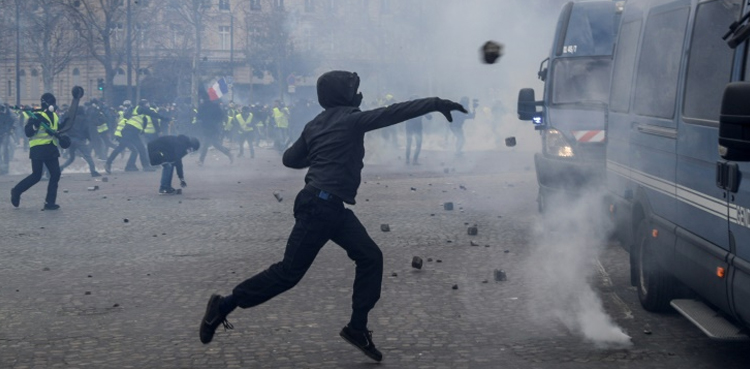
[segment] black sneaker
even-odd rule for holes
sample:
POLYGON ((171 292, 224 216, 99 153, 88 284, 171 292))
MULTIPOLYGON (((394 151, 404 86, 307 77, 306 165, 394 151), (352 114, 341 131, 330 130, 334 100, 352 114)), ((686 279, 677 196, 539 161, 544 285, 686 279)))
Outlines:
POLYGON ((105 163, 105 172, 108 174, 112 174, 111 165, 110 163, 105 163))
POLYGON ((161 194, 174 194, 176 193, 176 189, 172 188, 168 188, 170 189, 160 189, 159 192, 161 194))
POLYGON ((216 330, 219 325, 224 325, 225 331, 229 329, 233 329, 233 325, 226 320, 226 316, 221 314, 220 309, 221 296, 217 294, 213 294, 208 301, 206 312, 200 326, 200 339, 203 344, 207 344, 211 342, 216 330))
POLYGON ((101 177, 101 174, 99 172, 95 171, 91 173, 91 177, 101 177))
POLYGON ((60 205, 55 204, 51 204, 45 203, 43 211, 44 210, 58 210, 60 207, 60 205))
POLYGON ((356 331, 352 329, 347 325, 340 331, 340 336, 348 342, 362 351, 366 355, 372 359, 379 362, 382 360, 382 354, 375 346, 372 340, 372 331, 356 331))
POLYGON ((16 190, 11 189, 11 202, 14 207, 19 207, 20 203, 20 194, 15 191, 16 190))

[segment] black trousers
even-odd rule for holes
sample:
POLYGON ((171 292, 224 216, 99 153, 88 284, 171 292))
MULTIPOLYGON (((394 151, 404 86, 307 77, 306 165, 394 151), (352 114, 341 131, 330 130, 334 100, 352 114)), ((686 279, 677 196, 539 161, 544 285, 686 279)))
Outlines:
POLYGON ((204 162, 209 146, 213 146, 214 147, 228 157, 232 162, 233 160, 232 154, 229 149, 223 146, 221 140, 220 136, 204 136, 203 139, 204 140, 200 145, 200 156, 199 160, 201 164, 204 162))
MULTIPOLYGON (((115 159, 125 148, 129 148, 132 153, 137 153, 140 157, 141 163, 144 169, 150 168, 150 164, 147 151, 138 133, 128 129, 122 129, 122 138, 119 138, 119 144, 110 154, 107 160, 107 165, 111 165, 115 159)), ((128 160, 126 167, 135 167, 136 156, 132 156, 128 160)))
POLYGON ((418 164, 418 159, 421 149, 423 138, 422 130, 418 131, 410 131, 408 128, 406 131, 406 162, 409 163, 410 159, 411 148, 412 138, 416 139, 415 140, 415 149, 412 163, 418 164))
POLYGON ((238 135, 239 147, 239 156, 244 156, 244 145, 246 141, 249 145, 249 149, 251 157, 254 158, 255 156, 254 144, 255 140, 255 135, 254 131, 246 131, 242 132, 238 135))
POLYGON ((17 184, 12 190, 20 195, 40 181, 43 173, 43 167, 46 166, 50 174, 45 202, 51 205, 56 203, 58 185, 61 175, 61 171, 58 157, 42 160, 36 159, 31 159, 32 167, 32 173, 17 184))
POLYGON ((351 324, 363 330, 367 325, 367 315, 380 298, 383 268, 383 259, 382 252, 368 234, 365 228, 351 210, 344 208, 343 202, 334 199, 326 200, 319 197, 313 189, 306 187, 296 197, 294 207, 295 223, 287 242, 283 260, 236 286, 232 292, 238 307, 245 308, 256 306, 294 287, 302 278, 312 264, 321 248, 330 240, 339 245, 356 264, 355 278, 353 287, 351 324))
POLYGON ((95 165, 91 156, 91 146, 87 144, 85 139, 72 138, 70 147, 68 149, 69 156, 67 160, 60 166, 60 169, 63 170, 71 164, 73 163, 76 157, 76 152, 80 153, 81 157, 85 160, 89 167, 91 175, 96 172, 95 165))

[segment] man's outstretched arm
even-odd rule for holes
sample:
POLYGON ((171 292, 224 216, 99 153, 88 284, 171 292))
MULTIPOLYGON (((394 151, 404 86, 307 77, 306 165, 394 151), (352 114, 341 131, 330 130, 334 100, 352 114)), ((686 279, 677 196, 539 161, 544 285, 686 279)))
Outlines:
POLYGON ((358 115, 356 124, 366 132, 396 124, 405 121, 433 112, 439 112, 443 114, 449 122, 452 122, 451 111, 458 111, 464 113, 468 113, 461 104, 448 100, 433 97, 431 98, 424 98, 401 103, 397 103, 386 107, 364 112, 358 115))
POLYGON ((308 154, 308 150, 306 142, 304 139, 304 136, 300 136, 296 142, 283 153, 282 162, 284 166, 295 169, 303 169, 309 167, 311 164, 307 156, 308 154))

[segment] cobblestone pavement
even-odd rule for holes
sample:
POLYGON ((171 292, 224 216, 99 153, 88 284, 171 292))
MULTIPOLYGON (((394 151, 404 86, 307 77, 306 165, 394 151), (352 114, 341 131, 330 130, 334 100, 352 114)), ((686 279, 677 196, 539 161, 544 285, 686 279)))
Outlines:
MULTIPOLYGON (((199 167, 194 156, 186 158, 187 187, 182 195, 157 195, 159 173, 122 173, 122 161, 105 183, 83 172, 62 175, 59 194, 60 211, 41 211, 46 183, 42 182, 23 195, 20 208, 14 209, 8 202, 9 190, 23 175, 0 176, 0 231, 0 368, 371 368, 374 363, 337 336, 348 320, 354 265, 336 244, 327 244, 302 282, 290 291, 254 309, 235 311, 229 318, 236 328, 226 332, 219 329, 213 343, 203 346, 198 339, 198 326, 210 293, 229 293, 234 285, 280 259, 293 221, 291 210, 295 193, 302 187, 304 172, 282 168, 277 152, 259 149, 255 159, 237 159, 234 164, 211 152, 205 166, 199 167), (277 202, 274 191, 284 199, 277 202)), ((509 151, 469 153, 459 160, 437 152, 424 152, 423 167, 406 167, 398 160, 367 164, 355 211, 385 254, 385 268, 382 298, 369 317, 376 344, 384 354, 384 368, 748 368, 748 346, 713 343, 677 314, 645 314, 628 284, 627 255, 617 244, 601 245, 600 268, 589 278, 609 315, 632 339, 631 347, 600 347, 556 321, 538 320, 531 312, 542 299, 532 283, 536 268, 527 262, 535 247, 532 230, 541 222, 535 206, 536 187, 532 153, 509 151), (421 271, 410 267, 414 255, 425 260, 421 271), (508 281, 495 281, 494 269, 504 270, 508 281), (469 235, 466 228, 477 225, 477 236, 469 235), (455 203, 452 211, 443 210, 445 201, 455 203), (389 224, 390 232, 381 231, 381 224, 389 224)), ((27 161, 14 164, 23 169, 27 161)))

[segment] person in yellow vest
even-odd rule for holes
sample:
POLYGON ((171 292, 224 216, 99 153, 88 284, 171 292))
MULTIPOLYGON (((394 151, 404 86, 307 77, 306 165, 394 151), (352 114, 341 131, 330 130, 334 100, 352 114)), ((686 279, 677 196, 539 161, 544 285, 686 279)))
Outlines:
POLYGON ((260 148, 261 139, 262 141, 266 136, 266 127, 265 123, 267 119, 267 112, 265 112, 263 107, 260 103, 256 103, 251 106, 251 112, 254 116, 255 126, 255 145, 260 148))
POLYGON ((275 146, 277 150, 282 151, 289 145, 289 111, 287 107, 282 106, 280 101, 276 99, 275 105, 271 113, 275 126, 276 135, 275 136, 275 146))
MULTIPOLYGON (((108 174, 111 174, 111 165, 114 160, 125 148, 129 148, 133 153, 137 152, 140 157, 141 163, 144 171, 156 171, 150 165, 146 148, 141 140, 140 135, 143 133, 145 125, 145 117, 148 116, 154 119, 159 119, 164 118, 149 108, 147 102, 142 101, 139 105, 131 110, 123 113, 123 118, 118 125, 115 134, 119 141, 118 145, 110 154, 105 165, 105 169, 108 174)), ((131 155, 126 166, 126 170, 132 171, 135 166, 136 157, 131 155)))
POLYGON ((24 128, 26 136, 29 137, 29 149, 32 168, 32 173, 11 189, 11 202, 14 207, 19 207, 21 195, 35 184, 40 181, 43 173, 43 168, 46 167, 50 174, 44 206, 44 210, 56 210, 61 207, 56 203, 58 186, 61 174, 59 160, 60 154, 56 137, 58 131, 62 128, 58 116, 55 112, 56 102, 55 96, 50 93, 46 93, 41 96, 41 110, 33 111, 24 128))
POLYGON ((234 123, 234 119, 236 115, 240 113, 233 101, 230 101, 227 110, 226 119, 224 123, 224 138, 225 138, 232 142, 239 138, 240 133, 238 127, 234 123))
POLYGON ((253 114, 249 106, 245 106, 241 109, 241 113, 236 115, 233 120, 239 124, 239 153, 238 157, 243 157, 244 153, 244 145, 246 141, 249 146, 250 155, 251 159, 255 157, 254 145, 255 137, 255 131, 253 123, 253 114))

